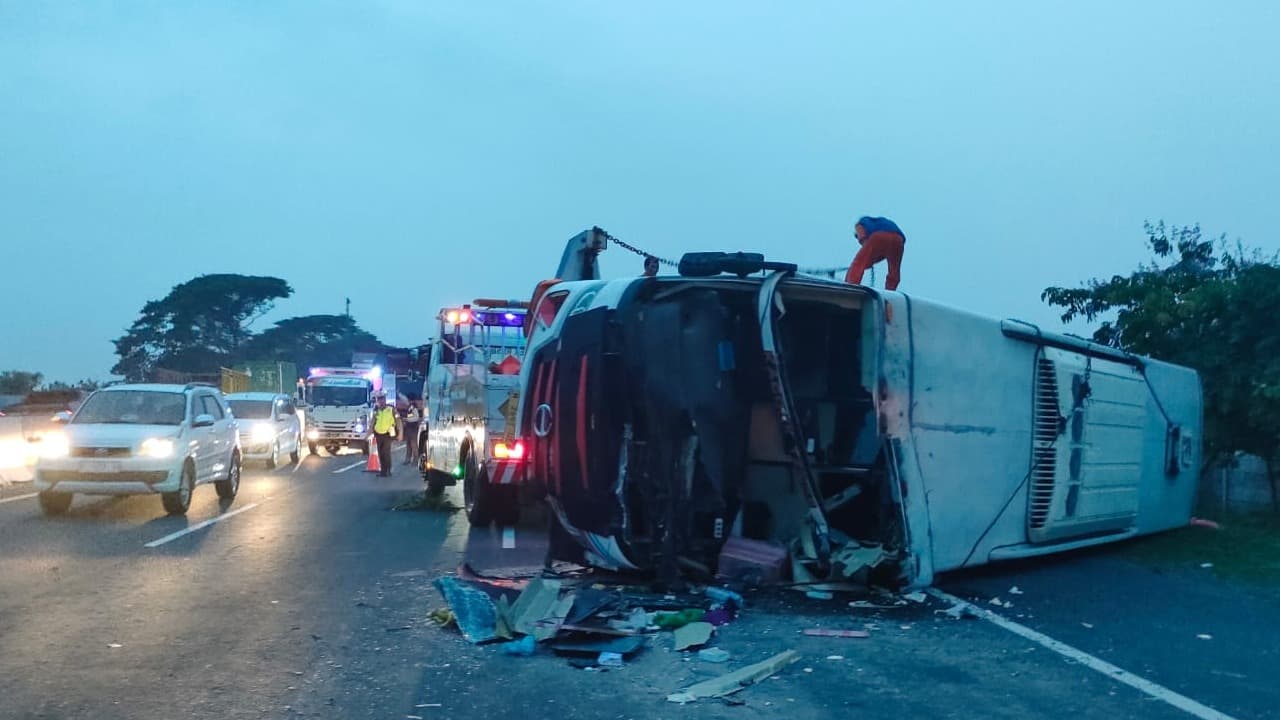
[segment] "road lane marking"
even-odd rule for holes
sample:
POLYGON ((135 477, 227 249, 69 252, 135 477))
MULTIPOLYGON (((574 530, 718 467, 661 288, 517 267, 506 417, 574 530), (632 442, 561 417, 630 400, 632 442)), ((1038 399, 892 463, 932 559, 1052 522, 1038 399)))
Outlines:
POLYGON ((28 494, 20 495, 7 498, 0 498, 0 504, 1 504, 38 497, 38 493, 30 493, 28 494))
POLYGON ((235 510, 201 522, 182 530, 170 534, 158 539, 145 544, 146 548, 154 548, 160 546, 184 536, 229 518, 257 507, 259 503, 251 503, 235 510))
POLYGON ((356 467, 358 467, 367 463, 365 460, 361 460, 339 469, 333 471, 333 474, 343 473, 356 467))
POLYGON ((290 470, 290 474, 295 474, 302 465, 302 459, 298 462, 293 464, 293 468, 290 470))
POLYGON ((513 549, 516 547, 515 540, 515 527, 507 527, 503 529, 502 538, 502 549, 513 549))
POLYGON ((1126 685, 1203 720, 1236 720, 1230 716, 1139 676, 1135 675, 1107 662, 1002 616, 937 589, 931 588, 926 591, 937 598, 949 603, 961 605, 987 621, 1126 685))

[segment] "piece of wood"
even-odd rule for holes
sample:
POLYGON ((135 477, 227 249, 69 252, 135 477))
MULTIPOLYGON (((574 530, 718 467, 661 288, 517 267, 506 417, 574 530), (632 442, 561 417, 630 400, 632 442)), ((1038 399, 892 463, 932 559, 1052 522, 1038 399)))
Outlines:
POLYGON ((681 704, 695 701, 704 698, 717 698, 729 695, 770 676, 799 659, 799 654, 793 650, 787 650, 758 663, 744 667, 716 678, 699 683, 667 697, 667 701, 681 704))

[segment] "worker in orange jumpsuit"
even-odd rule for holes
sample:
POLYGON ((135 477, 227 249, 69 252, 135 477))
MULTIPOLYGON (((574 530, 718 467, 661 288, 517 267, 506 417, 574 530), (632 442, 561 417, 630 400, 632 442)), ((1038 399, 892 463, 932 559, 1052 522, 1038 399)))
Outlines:
POLYGON ((868 268, 881 261, 886 261, 888 268, 885 286, 885 290, 894 290, 899 286, 901 264, 905 243, 905 236, 897 224, 886 218, 865 216, 860 218, 855 226, 855 235, 861 245, 846 275, 845 282, 853 284, 861 284, 863 275, 868 268))

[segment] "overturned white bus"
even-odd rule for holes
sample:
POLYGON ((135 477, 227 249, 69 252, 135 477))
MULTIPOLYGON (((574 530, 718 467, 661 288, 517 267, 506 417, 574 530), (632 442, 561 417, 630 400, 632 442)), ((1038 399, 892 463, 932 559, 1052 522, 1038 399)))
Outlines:
POLYGON ((517 426, 527 447, 526 480, 544 487, 554 514, 552 556, 611 569, 640 569, 669 576, 684 569, 714 572, 723 547, 734 537, 774 543, 788 551, 796 580, 863 579, 896 586, 928 586, 937 572, 1105 543, 1187 524, 1200 469, 1201 391, 1196 372, 1013 321, 989 319, 899 293, 798 276, 793 267, 762 262, 759 257, 716 253, 685 256, 680 276, 576 281, 541 287, 532 314, 517 426))

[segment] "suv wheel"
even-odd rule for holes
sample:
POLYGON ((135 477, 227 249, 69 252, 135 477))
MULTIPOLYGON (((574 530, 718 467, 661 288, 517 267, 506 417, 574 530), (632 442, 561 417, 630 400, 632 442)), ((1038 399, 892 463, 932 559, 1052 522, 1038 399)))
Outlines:
POLYGON ((233 453, 227 473, 227 477, 221 480, 215 481, 215 488, 219 497, 223 499, 231 499, 235 498, 239 488, 241 477, 241 462, 239 453, 233 453))
POLYGON ((179 488, 176 492, 161 493, 162 504, 166 512, 172 515, 178 515, 185 514, 189 508, 195 484, 194 467, 190 461, 184 464, 181 474, 179 488))
POLYGON ((278 441, 272 444, 271 452, 266 462, 267 469, 273 469, 277 467, 279 463, 279 444, 278 441))
POLYGON ((47 516, 63 515, 69 508, 72 502, 73 495, 69 493, 47 492, 40 492, 38 495, 38 503, 43 513, 47 516))

